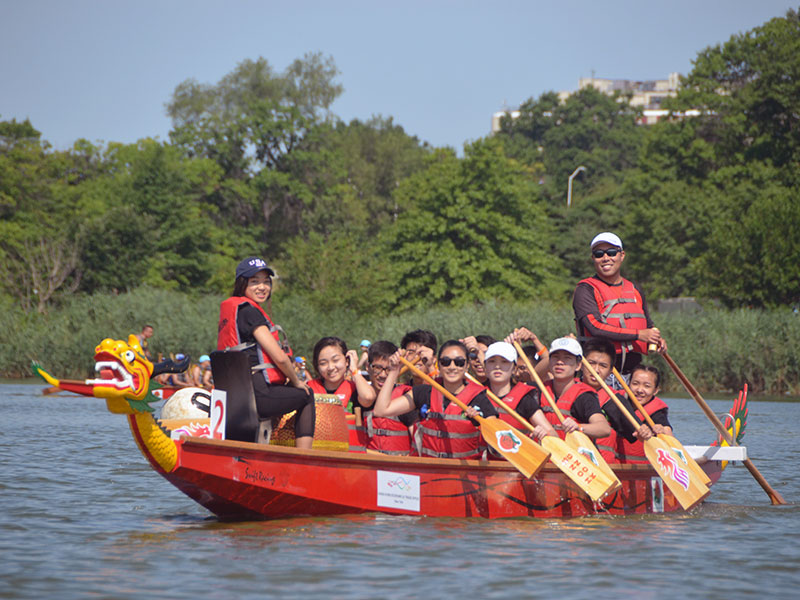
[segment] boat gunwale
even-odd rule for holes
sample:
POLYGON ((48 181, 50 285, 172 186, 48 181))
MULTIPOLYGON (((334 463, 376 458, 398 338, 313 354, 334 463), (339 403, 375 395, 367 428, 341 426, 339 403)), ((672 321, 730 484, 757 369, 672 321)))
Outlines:
MULTIPOLYGON (((180 450, 183 445, 187 450, 212 448, 230 451, 240 450, 261 455, 270 454, 291 459, 309 458, 324 462, 332 462, 344 467, 346 462, 352 466, 372 463, 389 466, 394 465, 399 467, 406 464, 410 468, 443 469, 464 469, 496 472, 500 471, 517 472, 516 468, 509 463, 497 460, 490 461, 409 456, 393 456, 376 453, 348 452, 312 449, 310 450, 240 441, 193 437, 184 435, 175 441, 180 450)), ((657 474, 650 464, 611 464, 612 470, 630 474, 657 474)), ((562 474, 560 470, 549 461, 534 478, 546 472, 562 474)))

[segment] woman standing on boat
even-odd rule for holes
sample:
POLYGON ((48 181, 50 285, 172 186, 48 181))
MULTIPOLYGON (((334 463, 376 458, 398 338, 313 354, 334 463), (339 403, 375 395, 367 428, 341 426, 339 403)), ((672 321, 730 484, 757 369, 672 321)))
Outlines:
POLYGON ((419 408, 421 420, 418 425, 417 434, 421 439, 420 455, 438 458, 480 459, 486 448, 479 429, 470 418, 479 414, 485 417, 497 416, 496 410, 484 395, 479 395, 484 388, 465 379, 468 362, 468 349, 461 341, 449 340, 439 348, 438 361, 442 386, 469 407, 466 413, 430 385, 416 385, 410 391, 396 398, 391 397, 399 372, 400 350, 390 358, 390 370, 386 380, 377 397, 374 413, 377 417, 398 416, 419 408))
POLYGON ((232 296, 221 303, 217 349, 221 350, 239 347, 249 355, 253 373, 252 380, 258 414, 262 418, 279 416, 297 410, 295 429, 296 447, 310 449, 312 445, 315 422, 315 406, 313 394, 305 383, 300 380, 289 357, 280 345, 278 330, 261 305, 271 297, 273 272, 261 258, 249 257, 240 262, 236 270, 236 276, 232 296))

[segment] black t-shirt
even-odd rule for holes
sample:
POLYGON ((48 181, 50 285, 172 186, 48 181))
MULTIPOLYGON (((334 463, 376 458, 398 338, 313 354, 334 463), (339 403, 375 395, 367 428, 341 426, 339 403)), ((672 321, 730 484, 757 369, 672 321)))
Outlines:
POLYGON ((577 396, 570 409, 570 416, 579 423, 583 423, 588 424, 591 416, 595 414, 603 414, 599 404, 599 401, 596 393, 592 391, 586 391, 577 396))
MULTIPOLYGON (((263 314, 255 307, 243 300, 243 305, 240 306, 237 312, 237 326, 241 342, 244 343, 258 344, 254 337, 253 333, 258 327, 263 326, 269 327, 269 324, 263 314)), ((245 349, 250 359, 251 366, 257 366, 260 362, 257 354, 256 347, 245 349)))
MULTIPOLYGON (((613 400, 609 400, 603 407, 603 411, 613 429, 627 440, 632 443, 638 439, 632 435, 636 430, 625 415, 623 415, 620 409, 613 400)), ((651 416, 654 423, 671 428, 668 418, 668 409, 666 408, 654 412, 651 416)), ((630 414, 635 416, 638 420, 634 406, 626 394, 620 393, 617 396, 630 414)))
MULTIPOLYGON (((540 401, 540 392, 536 389, 532 389, 522 397, 514 410, 521 416, 529 422, 535 412, 541 408, 540 401)), ((485 391, 478 394, 478 397, 482 396, 486 396, 489 401, 488 395, 485 391)), ((496 407, 496 411, 499 413, 505 413, 501 407, 496 407)), ((504 401, 507 396, 503 396, 499 398, 504 401)))
MULTIPOLYGON (((432 387, 426 384, 423 384, 412 387, 412 398, 416 408, 421 409, 426 406, 426 410, 420 412, 420 416, 424 418, 423 413, 431 409, 430 400, 432 387)), ((469 402, 469 406, 473 406, 479 410, 483 417, 498 417, 497 411, 484 392, 478 394, 469 402)), ((447 397, 443 397, 443 408, 446 409, 450 405, 450 401, 447 397)))

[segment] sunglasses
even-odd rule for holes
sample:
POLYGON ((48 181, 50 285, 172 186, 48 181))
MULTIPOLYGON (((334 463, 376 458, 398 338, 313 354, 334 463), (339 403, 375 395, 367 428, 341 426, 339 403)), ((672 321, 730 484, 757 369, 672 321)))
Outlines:
POLYGON ((598 249, 592 251, 592 256, 597 259, 601 258, 606 254, 610 257, 614 257, 618 254, 622 252, 622 249, 618 248, 608 248, 606 249, 598 249))
POLYGON ((452 357, 439 357, 439 364, 444 367, 449 367, 453 363, 458 367, 464 367, 466 364, 466 359, 462 357, 450 358, 452 357))

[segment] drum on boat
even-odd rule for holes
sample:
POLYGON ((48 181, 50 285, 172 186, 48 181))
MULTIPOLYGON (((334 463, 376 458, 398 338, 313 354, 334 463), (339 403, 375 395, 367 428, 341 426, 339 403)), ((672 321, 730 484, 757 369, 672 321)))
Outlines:
MULTIPOLYGON (((312 448, 322 450, 349 451, 350 447, 348 425, 345 412, 341 402, 337 396, 332 394, 315 394, 315 407, 316 413, 314 438, 312 448)), ((270 444, 274 445, 295 447, 295 430, 296 410, 282 416, 277 426, 273 428, 270 444)))

